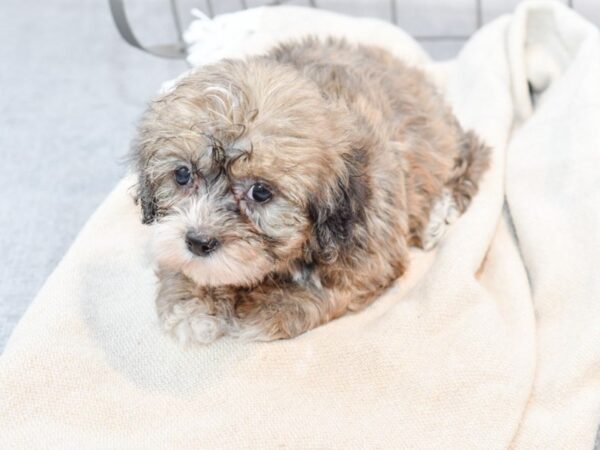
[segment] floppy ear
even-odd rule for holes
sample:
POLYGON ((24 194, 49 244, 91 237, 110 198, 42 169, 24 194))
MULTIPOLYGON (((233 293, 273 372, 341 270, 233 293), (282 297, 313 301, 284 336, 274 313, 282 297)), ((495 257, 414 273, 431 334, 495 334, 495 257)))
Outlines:
POLYGON ((154 193, 154 189, 149 179, 142 173, 139 176, 137 188, 137 197, 142 209, 142 224, 148 224, 153 223, 157 215, 156 204, 156 199, 154 193))
POLYGON ((370 196, 370 191, 367 178, 362 169, 365 163, 362 158, 357 158, 357 151, 362 157, 365 153, 361 150, 353 150, 351 154, 345 156, 345 173, 339 177, 333 188, 319 196, 312 198, 309 202, 308 212, 313 225, 311 249, 313 258, 318 262, 326 264, 332 264, 344 253, 356 245, 354 232, 356 227, 364 223, 366 206, 370 196))

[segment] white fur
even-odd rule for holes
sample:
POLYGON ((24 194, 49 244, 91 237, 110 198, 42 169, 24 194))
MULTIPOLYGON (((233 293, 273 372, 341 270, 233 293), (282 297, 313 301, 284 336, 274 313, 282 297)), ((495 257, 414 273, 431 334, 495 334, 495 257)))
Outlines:
POLYGON ((224 334, 227 324, 223 318, 207 314, 208 309, 204 303, 196 297, 173 304, 169 304, 165 309, 159 311, 159 317, 161 320, 163 330, 169 334, 181 344, 186 345, 194 343, 207 344, 212 342, 224 334))
POLYGON ((429 251, 437 245, 445 233, 449 225, 455 221, 459 216, 460 214, 453 199, 450 191, 446 189, 443 191, 442 195, 434 204, 431 210, 428 224, 424 233, 423 244, 424 250, 429 251))

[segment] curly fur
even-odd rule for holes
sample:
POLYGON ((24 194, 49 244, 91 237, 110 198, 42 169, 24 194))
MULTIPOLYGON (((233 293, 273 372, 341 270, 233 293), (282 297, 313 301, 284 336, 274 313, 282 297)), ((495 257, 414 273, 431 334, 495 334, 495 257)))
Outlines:
POLYGON ((174 89, 152 103, 141 122, 134 151, 143 221, 155 227, 153 247, 159 281, 157 308, 163 327, 181 341, 207 343, 225 334, 253 339, 268 340, 293 337, 349 311, 363 308, 407 270, 409 244, 430 248, 438 241, 446 224, 466 209, 488 164, 488 150, 473 133, 462 129, 443 100, 421 72, 402 63, 380 48, 350 45, 340 40, 307 40, 280 45, 266 55, 242 60, 227 60, 198 69, 178 82, 174 89), (197 257, 186 249, 184 237, 189 230, 217 236, 222 245, 207 257, 197 257), (265 204, 253 203, 246 194, 256 181, 266 183, 275 195, 265 204), (174 172, 182 163, 192 170, 192 181, 185 188, 175 183, 174 172))

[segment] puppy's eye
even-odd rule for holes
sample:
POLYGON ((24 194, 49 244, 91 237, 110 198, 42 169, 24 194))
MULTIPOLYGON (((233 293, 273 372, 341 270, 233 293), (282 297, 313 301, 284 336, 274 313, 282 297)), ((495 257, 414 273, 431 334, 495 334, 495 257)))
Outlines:
POLYGON ((190 180, 191 176, 191 173, 189 169, 185 166, 179 166, 175 171, 175 179, 178 184, 182 186, 184 186, 188 184, 190 180))
POLYGON ((272 198, 272 193, 264 184, 260 183, 256 183, 251 187, 247 193, 247 196, 254 201, 260 203, 264 203, 272 198))

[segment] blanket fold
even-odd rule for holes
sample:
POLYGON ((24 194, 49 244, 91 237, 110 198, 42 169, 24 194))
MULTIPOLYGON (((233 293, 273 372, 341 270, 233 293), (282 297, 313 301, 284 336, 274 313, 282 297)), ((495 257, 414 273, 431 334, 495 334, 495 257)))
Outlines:
POLYGON ((128 191, 133 178, 125 178, 93 215, 16 328, 0 360, 0 426, 3 448, 246 448, 591 449, 600 419, 600 264, 600 41, 599 30, 558 2, 522 2, 513 15, 497 19, 476 33, 453 62, 436 64, 401 30, 373 19, 354 19, 323 11, 292 7, 259 8, 194 23, 186 36, 193 45, 190 59, 195 65, 261 51, 284 39, 310 34, 344 36, 350 40, 380 45, 431 74, 464 127, 474 129, 493 149, 492 164, 473 203, 432 252, 412 251, 410 271, 365 311, 343 317, 292 340, 253 344, 225 338, 210 346, 182 349, 161 334, 154 311, 154 277, 146 249, 148 234, 128 191))

